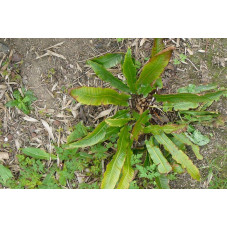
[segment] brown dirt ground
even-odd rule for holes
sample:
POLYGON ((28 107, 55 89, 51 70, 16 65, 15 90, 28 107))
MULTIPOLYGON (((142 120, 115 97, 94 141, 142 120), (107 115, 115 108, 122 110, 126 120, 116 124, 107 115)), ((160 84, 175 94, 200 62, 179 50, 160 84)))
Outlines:
MULTIPOLYGON (((59 143, 64 143, 70 127, 81 120, 88 125, 93 125, 95 119, 105 107, 93 107, 79 106, 75 105, 71 97, 67 94, 67 90, 73 87, 85 85, 88 86, 102 86, 101 81, 95 77, 93 73, 85 64, 87 59, 110 52, 126 52, 127 46, 131 46, 135 57, 143 63, 145 63, 144 58, 149 56, 150 51, 152 44, 152 39, 124 39, 124 41, 119 43, 114 39, 4 39, 0 38, 0 43, 4 43, 17 53, 20 54, 23 61, 21 72, 22 79, 21 84, 27 88, 33 90, 38 99, 34 104, 34 110, 30 116, 38 120, 38 122, 29 122, 23 119, 25 115, 19 110, 9 112, 2 107, 0 115, 2 117, 2 121, 6 123, 4 135, 0 137, 0 143, 7 137, 13 152, 10 153, 10 159, 5 162, 11 163, 15 161, 15 156, 20 147, 31 146, 40 146, 52 152, 53 148, 50 144, 49 137, 40 120, 45 120, 52 128, 55 140, 59 143), (59 54, 58 56, 42 56, 49 51, 59 54), (61 127, 67 134, 61 133, 57 129, 61 127), (62 42, 64 43, 56 47, 51 47, 62 42)), ((227 69, 225 66, 227 58, 227 39, 167 39, 165 44, 177 46, 171 61, 172 68, 164 73, 164 93, 176 92, 177 88, 188 85, 190 83, 201 84, 216 83, 221 86, 227 85, 227 69), (187 55, 188 59, 185 64, 173 65, 173 59, 178 57, 182 53, 187 55)), ((198 165, 202 173, 203 179, 200 183, 191 179, 188 174, 180 175, 177 180, 171 183, 172 188, 207 188, 207 183, 208 163, 215 157, 222 155, 226 152, 227 143, 226 138, 227 134, 226 127, 214 128, 207 128, 200 125, 200 130, 208 135, 212 133, 213 135, 209 144, 201 148, 201 154, 205 157, 203 161, 197 161, 192 157, 193 161, 198 165)), ((227 106, 226 98, 215 104, 212 108, 219 110, 222 114, 226 114, 227 106)), ((7 86, 15 87, 17 85, 12 84, 7 86)))

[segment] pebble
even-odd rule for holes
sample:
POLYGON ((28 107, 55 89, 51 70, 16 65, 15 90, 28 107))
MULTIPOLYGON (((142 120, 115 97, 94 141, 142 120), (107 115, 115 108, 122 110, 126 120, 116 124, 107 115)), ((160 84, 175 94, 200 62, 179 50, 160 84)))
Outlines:
POLYGON ((7 137, 9 141, 13 139, 13 137, 10 133, 7 137))
POLYGON ((31 134, 32 139, 33 138, 37 136, 38 135, 34 132, 32 133, 31 134))
POLYGON ((31 125, 29 129, 30 133, 34 133, 36 129, 36 127, 32 125, 32 127, 31 125))
POLYGON ((147 42, 144 44, 144 49, 149 50, 150 50, 151 46, 151 44, 147 42))
POLYGON ((56 126, 60 126, 61 122, 56 120, 52 123, 56 126))
POLYGON ((22 58, 23 57, 19 54, 18 53, 14 53, 12 57, 12 62, 20 62, 22 58))

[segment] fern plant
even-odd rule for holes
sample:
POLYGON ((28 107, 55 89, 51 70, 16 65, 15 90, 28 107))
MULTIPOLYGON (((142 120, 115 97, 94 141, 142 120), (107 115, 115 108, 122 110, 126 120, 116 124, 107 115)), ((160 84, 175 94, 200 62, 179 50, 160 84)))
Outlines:
MULTIPOLYGON (((145 161, 147 166, 156 164, 160 174, 156 177, 156 181, 159 188, 169 188, 167 174, 172 171, 181 172, 187 171, 193 179, 200 180, 200 173, 198 169, 189 158, 186 153, 186 146, 190 146, 199 161, 203 158, 199 151, 199 147, 191 141, 185 132, 188 125, 187 121, 182 120, 171 124, 154 124, 152 120, 153 119, 151 103, 151 97, 157 88, 162 88, 162 83, 161 76, 171 58, 174 48, 173 46, 166 48, 164 46, 163 39, 154 39, 154 43, 149 60, 138 73, 135 64, 135 60, 132 56, 131 50, 129 47, 126 54, 120 53, 109 54, 87 61, 87 63, 94 71, 97 76, 102 80, 108 83, 112 88, 81 87, 71 89, 70 94, 72 97, 82 104, 91 105, 106 105, 110 104, 119 106, 121 109, 114 116, 107 118, 103 121, 89 134, 80 140, 72 141, 64 146, 65 149, 83 148, 91 146, 107 140, 114 134, 118 133, 117 149, 112 159, 107 165, 101 185, 101 189, 112 189, 116 188, 121 189, 129 188, 130 183, 135 176, 135 172, 132 166, 132 157, 134 152, 143 152, 147 154, 145 161), (119 64, 121 64, 123 74, 125 78, 125 81, 119 79, 112 74, 108 69, 114 67, 119 64), (144 102, 142 106, 138 103, 132 103, 139 98, 144 102)), ((154 94, 156 101, 164 103, 161 111, 169 112, 174 111, 188 111, 184 113, 190 114, 191 109, 197 109, 194 113, 209 106, 214 101, 219 99, 221 95, 226 95, 226 89, 203 94, 183 93, 163 95, 154 94)))

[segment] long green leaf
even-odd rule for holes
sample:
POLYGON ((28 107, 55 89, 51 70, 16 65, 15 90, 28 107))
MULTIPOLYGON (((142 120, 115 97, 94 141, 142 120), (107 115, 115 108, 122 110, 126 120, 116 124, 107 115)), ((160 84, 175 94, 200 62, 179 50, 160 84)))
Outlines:
POLYGON ((116 127, 121 127, 133 119, 134 118, 124 118, 120 119, 106 119, 105 121, 109 126, 116 127))
POLYGON ((117 113, 112 117, 110 118, 113 119, 119 119, 126 118, 130 118, 129 110, 127 109, 122 110, 117 111, 117 113))
POLYGON ((193 179, 200 180, 200 175, 199 171, 189 158, 183 151, 179 150, 173 142, 163 133, 162 133, 158 135, 154 135, 155 138, 158 142, 164 146, 167 151, 172 155, 173 159, 177 161, 178 163, 182 165, 182 167, 187 169, 188 173, 192 176, 193 179))
MULTIPOLYGON (((111 137, 112 136, 117 134, 118 132, 119 134, 120 128, 118 127, 108 127, 106 131, 106 134, 104 138, 101 142, 105 141, 111 137)), ((125 110, 120 110, 112 117, 109 119, 121 119, 130 118, 129 110, 127 109, 123 109, 125 110)))
POLYGON ((132 139, 134 140, 138 140, 139 135, 143 132, 145 125, 149 120, 151 117, 149 114, 148 116, 149 110, 147 110, 142 114, 141 114, 139 118, 135 124, 132 130, 132 139))
POLYGON ((52 154, 48 153, 45 151, 39 148, 29 147, 25 148, 22 149, 22 153, 23 153, 28 156, 35 158, 35 159, 48 160, 51 158, 54 159, 56 159, 56 156, 54 155, 50 155, 52 154))
POLYGON ((197 159, 202 160, 203 158, 203 157, 199 152, 200 149, 198 148, 200 147, 194 144, 183 134, 173 134, 176 139, 185 144, 189 146, 191 146, 192 149, 197 158, 197 159))
POLYGON ((198 86, 194 84, 190 84, 186 87, 183 87, 178 89, 177 92, 180 93, 195 93, 193 94, 199 93, 210 90, 216 89, 217 87, 218 86, 214 84, 202 85, 198 86))
POLYGON ((117 135, 119 133, 120 129, 120 127, 108 127, 106 130, 106 134, 103 140, 99 141, 102 142, 103 142, 107 140, 114 135, 117 135))
POLYGON ((6 183, 7 180, 13 177, 13 176, 10 170, 6 167, 1 164, 0 165, 0 179, 2 179, 3 183, 6 183))
POLYGON ((164 49, 164 47, 163 38, 156 38, 155 37, 154 42, 152 49, 151 57, 153 57, 157 54, 164 49))
POLYGON ((168 125, 159 126, 161 125, 150 125, 144 128, 143 132, 146 134, 149 133, 156 134, 160 134, 158 133, 164 132, 168 134, 171 133, 182 131, 184 131, 185 128, 186 130, 187 125, 184 124, 180 125, 170 124, 166 124, 168 125))
POLYGON ((115 66, 120 63, 123 59, 124 55, 123 53, 108 53, 104 55, 103 56, 91 59, 91 61, 93 61, 97 63, 102 65, 103 67, 107 68, 111 68, 115 66))
POLYGON ((136 75, 137 73, 136 68, 133 62, 131 54, 131 50, 129 47, 128 50, 125 56, 123 67, 123 73, 127 81, 127 83, 130 89, 133 93, 136 93, 136 75))
POLYGON ((154 96, 158 102, 163 102, 163 110, 165 111, 170 110, 173 108, 176 110, 187 110, 191 108, 196 108, 198 107, 200 103, 208 103, 212 104, 213 101, 217 101, 221 96, 227 94, 227 91, 225 90, 221 90, 223 91, 220 91, 208 93, 204 95, 199 95, 188 93, 171 94, 165 95, 159 95, 155 94, 154 96))
POLYGON ((188 93, 170 94, 165 95, 161 95, 155 94, 154 96, 158 102, 162 102, 175 103, 183 102, 196 103, 213 101, 217 101, 223 94, 227 94, 227 91, 223 90, 221 91, 220 91, 208 93, 204 95, 200 95, 188 93))
POLYGON ((70 91, 70 95, 74 98, 79 102, 83 104, 92 105, 104 105, 111 104, 123 106, 128 106, 128 100, 130 97, 130 96, 123 93, 121 93, 121 94, 116 91, 112 89, 106 88, 83 87, 82 87, 81 88, 77 88, 73 89, 70 91))
POLYGON ((158 167, 158 171, 161 173, 169 173, 172 169, 171 165, 169 163, 163 155, 161 151, 157 146, 153 146, 152 142, 148 141, 145 141, 147 149, 149 153, 151 158, 153 161, 158 167))
POLYGON ((185 114, 193 116, 197 116, 195 117, 200 116, 198 117, 203 116, 210 115, 215 117, 220 115, 220 114, 215 112, 209 111, 195 111, 189 110, 191 111, 181 111, 180 114, 185 114))
POLYGON ((80 122, 75 126, 75 130, 67 137, 67 143, 71 143, 87 135, 87 130, 85 126, 84 126, 82 122, 80 122))
POLYGON ((199 103, 186 102, 182 102, 170 103, 165 102, 164 104, 163 102, 163 109, 165 112, 170 111, 172 111, 173 107, 175 111, 179 110, 185 110, 194 109, 198 107, 199 105, 199 103))
POLYGON ((122 175, 120 179, 119 183, 117 187, 117 189, 128 189, 131 181, 133 180, 134 175, 134 171, 131 165, 131 160, 133 153, 131 149, 129 148, 128 147, 127 152, 126 160, 125 160, 122 172, 122 175))
POLYGON ((128 148, 130 140, 129 139, 129 126, 125 125, 121 130, 119 134, 119 137, 117 145, 117 152, 107 166, 106 170, 104 174, 104 177, 101 184, 101 188, 104 189, 113 189, 117 183, 118 180, 120 176, 121 170, 124 164, 126 156, 126 152, 128 148))
POLYGON ((95 128, 93 132, 89 133, 87 136, 80 140, 76 142, 69 144, 64 145, 63 147, 66 149, 72 149, 82 147, 86 147, 94 145, 98 143, 103 140, 106 134, 107 124, 103 121, 95 128))
POLYGON ((136 85, 138 90, 137 90, 139 94, 143 94, 145 97, 152 89, 152 84, 154 84, 156 80, 160 77, 166 66, 167 66, 172 55, 173 50, 174 48, 173 47, 169 47, 153 57, 150 60, 143 68, 138 80, 137 79, 136 85))
POLYGON ((92 68, 98 77, 102 80, 106 82, 109 82, 111 86, 112 86, 122 91, 130 93, 130 90, 126 84, 125 84, 120 80, 113 75, 108 71, 101 65, 95 62, 91 61, 87 61, 87 62, 92 68))
POLYGON ((155 180, 159 189, 170 189, 169 185, 169 181, 168 177, 164 174, 159 175, 161 176, 155 178, 155 180))

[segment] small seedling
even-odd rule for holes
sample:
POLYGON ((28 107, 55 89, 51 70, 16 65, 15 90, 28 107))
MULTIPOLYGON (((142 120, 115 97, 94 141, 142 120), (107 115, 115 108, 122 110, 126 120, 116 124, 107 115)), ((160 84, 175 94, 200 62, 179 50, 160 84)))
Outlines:
POLYGON ((26 114, 29 114, 31 110, 31 106, 32 102, 36 101, 37 99, 33 94, 33 92, 29 90, 27 92, 23 87, 21 90, 23 94, 21 94, 19 90, 15 90, 13 93, 14 100, 12 100, 6 103, 6 106, 9 107, 16 107, 22 111, 26 114))
POLYGON ((185 61, 187 58, 187 56, 183 54, 181 54, 180 53, 179 58, 175 58, 173 61, 173 64, 177 65, 181 63, 181 62, 186 63, 185 61))
POLYGON ((118 43, 123 41, 125 39, 123 38, 116 38, 116 39, 118 43))

